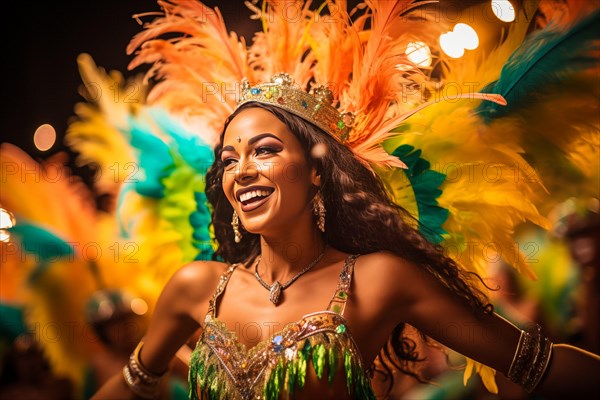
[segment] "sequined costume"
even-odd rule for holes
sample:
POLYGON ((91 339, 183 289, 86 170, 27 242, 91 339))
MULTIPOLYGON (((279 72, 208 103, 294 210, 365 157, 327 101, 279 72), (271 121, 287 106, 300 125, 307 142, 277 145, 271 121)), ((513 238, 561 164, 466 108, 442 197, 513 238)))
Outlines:
POLYGON ((364 363, 343 314, 352 276, 354 264, 358 256, 352 255, 345 260, 336 290, 326 310, 305 315, 296 322, 289 323, 281 330, 252 348, 248 349, 238 341, 236 334, 228 329, 225 324, 217 319, 217 300, 224 290, 231 275, 239 264, 231 265, 222 276, 217 289, 210 303, 203 332, 192 355, 190 366, 190 399, 278 399, 281 393, 291 394, 304 387, 308 367, 311 362, 319 380, 325 375, 330 385, 339 370, 343 367, 348 395, 354 398, 375 399, 364 363))

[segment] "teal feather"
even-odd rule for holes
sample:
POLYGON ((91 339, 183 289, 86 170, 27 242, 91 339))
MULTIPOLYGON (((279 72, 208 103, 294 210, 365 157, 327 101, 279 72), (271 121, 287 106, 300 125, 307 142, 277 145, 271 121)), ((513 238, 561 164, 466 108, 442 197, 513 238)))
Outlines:
POLYGON ((508 60, 502 70, 498 80, 488 85, 482 92, 501 94, 507 101, 507 106, 501 106, 492 102, 482 102, 476 111, 488 124, 492 119, 507 115, 523 107, 527 107, 527 103, 535 100, 535 96, 543 94, 545 86, 558 83, 574 72, 598 65, 597 60, 591 53, 600 48, 598 42, 600 38, 600 9, 580 21, 564 32, 555 25, 550 25, 544 29, 530 35, 508 60))
POLYGON ((196 206, 196 210, 190 214, 189 221, 193 229, 193 240, 192 244, 198 251, 195 260, 211 260, 214 252, 211 242, 212 242, 212 237, 209 229, 211 218, 210 212, 208 206, 208 201, 204 192, 195 192, 194 195, 196 206))
POLYGON ((28 331, 26 327, 22 308, 6 304, 0 303, 0 339, 6 338, 11 342, 20 335, 28 331))
MULTIPOLYGON (((133 186, 135 191, 142 196, 159 200, 157 208, 161 218, 169 222, 171 227, 182 235, 182 239, 178 242, 186 262, 194 260, 211 259, 213 254, 212 237, 209 228, 211 215, 205 193, 205 175, 214 160, 213 149, 199 137, 186 129, 161 108, 156 107, 148 110, 151 122, 146 119, 130 117, 130 139, 132 146, 138 150, 140 174, 137 175, 133 186), (159 137, 153 132, 157 128, 165 136, 159 137)), ((130 184, 123 187, 123 193, 131 188, 130 184)), ((123 196, 119 196, 119 208, 122 204, 123 196)), ((126 232, 126 227, 121 226, 122 230, 126 232)))
POLYGON ((448 210, 438 205, 437 198, 443 193, 439 188, 446 178, 445 174, 430 169, 430 163, 421 156, 421 150, 407 144, 402 144, 390 153, 397 157, 405 163, 408 168, 403 170, 407 177, 414 192, 419 215, 418 214, 419 231, 432 243, 436 244, 443 241, 443 236, 446 232, 442 227, 448 217, 448 210))
POLYGON ((164 197, 164 187, 161 181, 169 174, 175 164, 168 145, 163 141, 152 133, 150 126, 137 119, 130 117, 130 138, 131 144, 135 149, 139 150, 139 160, 138 160, 140 172, 133 177, 135 184, 135 190, 140 194, 146 197, 155 198, 160 198, 164 197))
MULTIPOLYGON (((135 191, 134 183, 130 182, 124 182, 119 191, 117 197, 116 210, 122 210, 126 201, 129 191, 135 191)), ((130 226, 125 225, 125 221, 121 217, 119 212, 117 212, 117 222, 119 230, 119 237, 126 238, 126 239, 130 238, 130 226)))
MULTIPOLYGON (((169 219, 179 231, 191 229, 191 245, 196 249, 195 260, 204 260, 212 258, 213 250, 211 243, 212 238, 209 229, 211 215, 205 193, 205 176, 208 170, 212 166, 214 159, 213 149, 197 135, 185 129, 175 121, 163 109, 155 108, 150 111, 153 118, 161 129, 171 140, 171 153, 175 164, 173 169, 167 168, 172 173, 162 181, 165 186, 169 184, 169 178, 173 177, 173 185, 168 192, 177 192, 185 202, 176 201, 169 204, 169 208, 173 210, 173 217, 169 219), (182 215, 182 204, 189 204, 184 213, 186 220, 175 220, 182 215), (176 179, 174 174, 180 175, 176 179)), ((163 208, 160 213, 168 211, 163 208)))
POLYGON ((196 134, 185 129, 178 123, 171 118, 167 112, 159 108, 153 108, 150 113, 153 119, 168 136, 173 139, 173 146, 176 148, 177 152, 187 164, 191 166, 199 175, 204 176, 214 161, 214 150, 203 139, 196 134))
POLYGON ((30 283, 34 283, 46 270, 53 263, 62 258, 74 256, 74 248, 57 235, 41 227, 26 222, 21 219, 19 224, 9 229, 10 233, 17 236, 25 252, 33 256, 37 264, 28 278, 30 283))

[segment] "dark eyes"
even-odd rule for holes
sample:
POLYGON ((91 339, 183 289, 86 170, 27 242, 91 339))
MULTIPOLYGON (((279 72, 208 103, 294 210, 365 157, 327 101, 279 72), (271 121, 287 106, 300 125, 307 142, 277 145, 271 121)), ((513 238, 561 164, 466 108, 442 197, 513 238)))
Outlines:
POLYGON ((270 146, 263 146, 256 148, 255 153, 256 155, 265 154, 269 154, 278 152, 279 150, 274 148, 270 146))
MULTIPOLYGON (((261 155, 278 153, 278 152, 282 150, 269 146, 260 146, 255 149, 255 156, 259 156, 261 155)), ((228 157, 230 158, 223 159, 222 161, 225 167, 226 167, 237 161, 237 159, 232 157, 228 157)))

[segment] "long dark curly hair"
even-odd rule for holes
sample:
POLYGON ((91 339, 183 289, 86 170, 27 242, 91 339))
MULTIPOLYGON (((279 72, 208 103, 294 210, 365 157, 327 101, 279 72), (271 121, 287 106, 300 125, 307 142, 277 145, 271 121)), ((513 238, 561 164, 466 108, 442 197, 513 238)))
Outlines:
MULTIPOLYGON (((305 156, 311 166, 315 166, 321 178, 320 188, 326 209, 325 240, 330 246, 347 253, 364 254, 386 250, 419 265, 439 279, 448 289, 468 302, 476 313, 492 313, 492 307, 482 292, 475 287, 474 280, 482 281, 476 274, 462 270, 457 263, 446 255, 442 247, 428 242, 417 228, 417 221, 404 209, 391 200, 381 180, 355 157, 352 151, 314 125, 294 115, 274 106, 257 103, 247 103, 238 108, 226 121, 219 143, 215 148, 215 161, 207 174, 206 195, 213 208, 212 222, 218 247, 214 257, 229 263, 246 262, 257 256, 260 251, 260 235, 245 232, 240 243, 234 243, 234 235, 231 225, 233 209, 222 190, 222 181, 224 166, 220 156, 224 132, 233 118, 246 108, 259 107, 270 112, 283 122, 298 139, 305 150, 305 156), (326 145, 326 152, 322 157, 313 158, 310 153, 317 144, 326 145)), ((416 362, 422 360, 419 356, 416 342, 405 334, 405 324, 401 323, 395 327, 388 341, 377 357, 378 371, 390 379, 389 388, 393 385, 392 369, 396 368, 418 379, 422 379, 416 368, 416 362)))

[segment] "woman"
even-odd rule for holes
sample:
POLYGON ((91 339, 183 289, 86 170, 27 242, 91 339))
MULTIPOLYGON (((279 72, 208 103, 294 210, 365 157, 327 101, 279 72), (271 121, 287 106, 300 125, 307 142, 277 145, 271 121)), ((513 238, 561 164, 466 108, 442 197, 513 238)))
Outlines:
POLYGON ((537 331, 523 332, 493 313, 473 281, 477 277, 461 273, 456 263, 423 238, 405 212, 389 199, 380 180, 342 144, 345 126, 328 123, 340 117, 333 108, 314 107, 320 100, 299 90, 266 84, 244 89, 239 107, 228 119, 215 151, 215 162, 207 176, 207 196, 213 208, 213 227, 219 246, 216 254, 225 261, 195 262, 178 271, 163 290, 147 334, 121 375, 115 377, 95 395, 95 399, 131 396, 153 397, 173 355, 200 328, 204 329, 190 363, 191 398, 278 398, 287 394, 299 398, 375 398, 369 383, 369 370, 377 358, 388 340, 401 361, 398 366, 406 370, 417 357, 408 338, 402 338, 403 323, 410 324, 426 335, 463 354, 496 369, 527 388, 551 395, 598 392, 599 357, 567 345, 552 345, 537 331), (266 93, 283 93, 280 103, 266 93))

